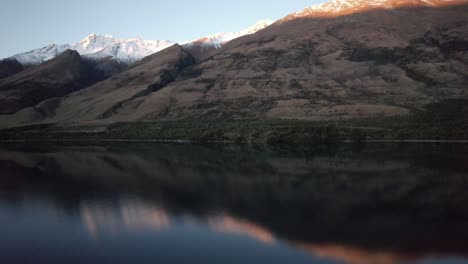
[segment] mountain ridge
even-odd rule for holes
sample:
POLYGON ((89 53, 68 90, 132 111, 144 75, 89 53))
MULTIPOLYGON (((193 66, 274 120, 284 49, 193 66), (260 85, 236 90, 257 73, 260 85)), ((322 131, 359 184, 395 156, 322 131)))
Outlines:
MULTIPOLYGON (((96 60, 110 58, 114 59, 121 63, 131 64, 145 57, 158 52, 175 44, 176 42, 161 40, 144 40, 140 38, 119 39, 109 35, 98 35, 93 33, 78 42, 73 44, 65 44, 61 45, 53 44, 26 52, 17 54, 10 57, 7 59, 14 59, 27 66, 39 64, 56 57, 66 50, 76 50, 83 57, 96 60)), ((246 29, 236 32, 225 32, 219 33, 191 41, 182 42, 181 45, 190 50, 194 49, 194 46, 202 45, 205 50, 214 48, 215 49, 219 48, 227 42, 231 40, 247 34, 252 34, 270 25, 272 21, 266 19, 259 21, 246 29)))
POLYGON ((378 9, 392 9, 404 7, 420 7, 424 6, 429 7, 438 7, 460 3, 464 3, 464 0, 375 0, 377 1, 369 0, 334 0, 324 3, 315 5, 308 7, 301 11, 290 14, 283 19, 288 19, 307 16, 334 16, 378 9))

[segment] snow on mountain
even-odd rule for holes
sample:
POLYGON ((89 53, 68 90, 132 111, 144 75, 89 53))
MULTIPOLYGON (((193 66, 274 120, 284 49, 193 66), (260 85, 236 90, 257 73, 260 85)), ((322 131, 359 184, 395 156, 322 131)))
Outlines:
MULTIPOLYGON (((175 44, 175 42, 154 40, 143 40, 139 38, 129 39, 118 39, 108 35, 101 35, 91 34, 79 42, 74 44, 67 44, 61 45, 51 44, 48 46, 12 56, 11 58, 16 58, 22 65, 36 65, 51 59, 57 56, 68 49, 76 50, 81 55, 87 58, 94 59, 98 59, 110 57, 122 62, 131 63, 169 47, 175 44)), ((262 20, 247 28, 238 32, 225 32, 192 41, 182 43, 185 47, 189 47, 195 44, 219 48, 226 42, 245 35, 252 34, 274 23, 269 20, 262 20)))
POLYGON ((94 34, 91 34, 79 42, 74 44, 68 44, 60 45, 52 44, 48 46, 12 56, 12 58, 16 58, 22 65, 33 64, 39 64, 55 57, 68 49, 76 50, 80 55, 92 59, 97 59, 109 57, 113 58, 121 62, 130 63, 134 62, 175 44, 175 43, 167 41, 151 40, 143 40, 139 38, 131 39, 118 39, 107 35, 103 36, 94 34))
POLYGON ((143 40, 139 38, 129 39, 125 39, 125 40, 113 38, 112 36, 99 36, 92 34, 72 47, 85 57, 98 59, 100 58, 111 57, 116 59, 119 61, 129 63, 134 62, 159 51, 174 45, 175 43, 169 41, 149 40, 143 40))
POLYGON ((223 32, 219 33, 209 36, 194 40, 182 42, 181 45, 189 48, 194 45, 200 45, 208 47, 212 47, 219 48, 225 43, 242 36, 252 34, 267 27, 274 22, 270 20, 267 19, 259 21, 253 25, 243 30, 236 32, 223 32))
POLYGON ((242 35, 246 35, 253 34, 271 25, 274 21, 268 19, 264 19, 264 20, 257 21, 255 24, 239 32, 242 35))
POLYGON ((290 18, 314 15, 335 15, 344 13, 348 13, 379 8, 389 9, 401 6, 438 6, 454 2, 459 2, 465 0, 334 0, 321 4, 315 5, 307 8, 299 12, 294 13, 286 18, 290 18))
POLYGON ((66 50, 71 48, 71 46, 67 44, 63 45, 50 44, 48 46, 30 51, 25 53, 18 54, 9 58, 14 58, 18 60, 21 64, 26 65, 35 65, 54 58, 62 53, 66 50))

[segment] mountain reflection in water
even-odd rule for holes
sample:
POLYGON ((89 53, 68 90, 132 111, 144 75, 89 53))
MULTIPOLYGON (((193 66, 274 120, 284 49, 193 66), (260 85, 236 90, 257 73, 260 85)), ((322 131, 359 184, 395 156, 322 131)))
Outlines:
POLYGON ((271 149, 229 145, 115 144, 96 146, 3 145, 0 150, 0 259, 4 263, 101 263, 105 262, 120 263, 331 263, 363 264, 382 263, 468 263, 468 206, 467 145, 387 144, 373 144, 357 148, 353 144, 311 148, 279 148, 271 149))

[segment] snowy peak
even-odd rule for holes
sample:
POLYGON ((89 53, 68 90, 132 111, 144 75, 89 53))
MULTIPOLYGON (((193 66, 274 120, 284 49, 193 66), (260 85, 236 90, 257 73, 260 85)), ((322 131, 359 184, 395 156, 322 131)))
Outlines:
POLYGON ((73 46, 81 55, 84 55, 96 53, 101 51, 109 47, 116 45, 119 41, 110 36, 99 36, 93 33, 73 46))
MULTIPOLYGON (((152 54, 156 53, 175 44, 175 42, 155 40, 142 40, 141 38, 123 39, 115 38, 109 35, 99 35, 92 33, 77 43, 61 45, 52 44, 48 46, 12 56, 11 58, 16 58, 22 65, 36 65, 44 62, 56 57, 68 49, 75 50, 85 58, 94 59, 113 58, 120 62, 128 63, 132 63, 152 54)), ((225 32, 192 41, 181 43, 184 47, 189 48, 194 45, 212 48, 219 48, 225 43, 236 38, 246 35, 252 34, 272 24, 274 21, 266 20, 262 20, 249 27, 239 32, 225 32)))
POLYGON ((245 35, 253 34, 271 25, 274 21, 267 19, 263 19, 265 20, 260 20, 258 21, 253 25, 239 32, 240 34, 245 35))
POLYGON ((175 44, 168 41, 151 40, 147 41, 139 38, 127 39, 117 39, 108 35, 103 36, 92 34, 73 46, 73 49, 77 50, 82 55, 88 58, 101 59, 99 58, 112 57, 122 62, 131 63, 171 46, 175 44))
POLYGON ((24 53, 18 54, 11 57, 15 59, 23 65, 35 65, 54 58, 62 53, 66 50, 70 48, 70 45, 66 44, 67 45, 61 45, 51 44, 47 46, 24 53))
POLYGON ((253 25, 243 30, 236 32, 223 32, 219 33, 209 36, 194 40, 181 43, 184 47, 189 48, 194 45, 203 45, 201 46, 220 48, 224 44, 234 39, 247 35, 253 34, 271 25, 273 21, 266 19, 257 22, 253 25))
POLYGON ((90 59, 98 59, 110 57, 115 59, 121 62, 130 63, 134 62, 168 47, 174 45, 174 43, 167 41, 161 41, 157 40, 153 41, 146 41, 139 38, 129 39, 118 39, 108 35, 97 35, 93 33, 88 36, 77 43, 61 45, 52 44, 48 46, 25 53, 15 55, 11 58, 17 59, 22 65, 35 64, 39 64, 56 57, 67 49, 75 50, 81 55, 90 59))
POLYGON ((441 6, 458 2, 466 2, 466 0, 373 0, 333 0, 325 3, 309 7, 300 12, 294 13, 287 17, 288 18, 307 16, 331 16, 343 14, 347 14, 362 11, 374 9, 388 9, 407 6, 441 6))

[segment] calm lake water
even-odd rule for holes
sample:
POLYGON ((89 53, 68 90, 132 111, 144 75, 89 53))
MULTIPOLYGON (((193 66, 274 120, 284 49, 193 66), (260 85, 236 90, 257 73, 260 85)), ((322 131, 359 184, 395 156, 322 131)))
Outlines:
POLYGON ((266 148, 230 145, 155 144, 151 143, 105 144, 94 146, 27 144, 14 143, 0 145, 0 263, 237 263, 342 263, 346 264, 435 263, 468 263, 468 144, 369 144, 365 146, 344 145, 302 148, 266 148))

